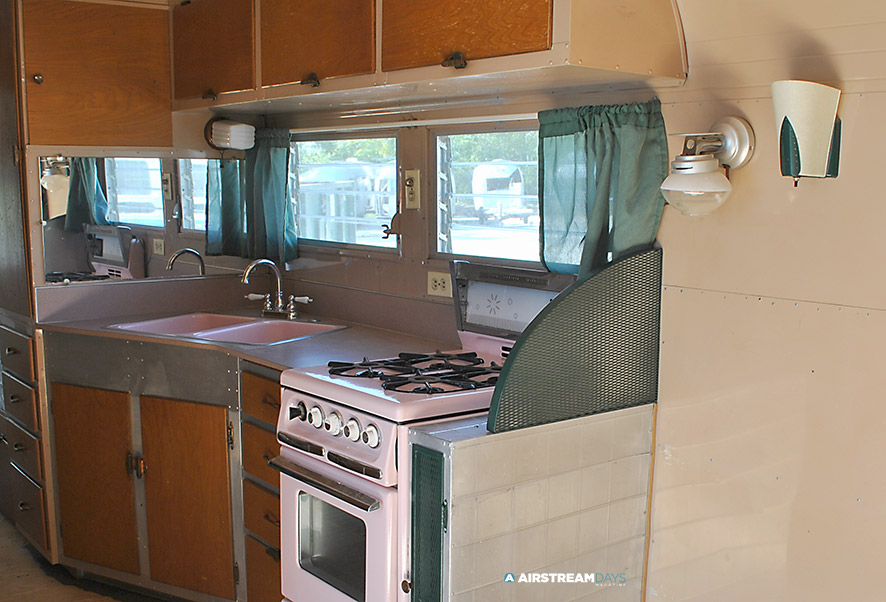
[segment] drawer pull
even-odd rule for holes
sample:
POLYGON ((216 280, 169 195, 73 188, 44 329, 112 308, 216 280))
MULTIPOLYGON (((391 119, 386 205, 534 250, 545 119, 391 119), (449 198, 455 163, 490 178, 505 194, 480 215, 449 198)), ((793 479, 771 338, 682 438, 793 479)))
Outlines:
POLYGON ((262 398, 262 404, 270 406, 275 409, 279 411, 282 405, 272 397, 267 395, 262 398))
POLYGON ((266 521, 277 527, 279 527, 281 523, 279 519, 277 519, 269 513, 265 513, 263 517, 266 521))
POLYGON ((276 548, 265 547, 265 553, 272 558, 275 562, 280 563, 281 554, 280 550, 276 548))
POLYGON ((25 502, 19 502, 18 507, 19 510, 23 512, 28 511, 32 509, 31 505, 25 502))
POLYGON ((24 398, 18 395, 14 394, 9 397, 9 402, 12 403, 18 403, 24 400, 24 398))
POLYGON ((17 349, 13 347, 7 347, 5 350, 5 355, 9 356, 18 354, 19 353, 17 349))
POLYGON ((5 435, 1 434, 0 435, 0 443, 4 444, 8 444, 9 442, 9 441, 5 435))
POLYGON ((17 442, 13 444, 13 451, 18 452, 26 451, 26 447, 20 443, 17 443, 17 442))

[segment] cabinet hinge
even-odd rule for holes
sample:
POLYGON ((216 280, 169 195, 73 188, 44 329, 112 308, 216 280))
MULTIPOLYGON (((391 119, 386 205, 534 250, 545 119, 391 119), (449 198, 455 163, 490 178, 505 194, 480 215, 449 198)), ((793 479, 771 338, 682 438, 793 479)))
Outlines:
POLYGON ((230 450, 234 450, 234 430, 232 422, 227 422, 227 437, 228 445, 230 450))
POLYGON ((234 582, 235 586, 239 584, 240 578, 240 576, 239 565, 235 562, 233 566, 233 570, 234 582))

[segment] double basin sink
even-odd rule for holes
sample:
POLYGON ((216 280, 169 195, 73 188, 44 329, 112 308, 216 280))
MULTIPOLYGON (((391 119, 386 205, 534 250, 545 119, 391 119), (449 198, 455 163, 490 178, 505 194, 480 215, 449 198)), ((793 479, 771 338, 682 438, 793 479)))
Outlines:
POLYGON ((290 321, 279 319, 267 319, 198 312, 164 318, 116 324, 112 328, 144 333, 193 338, 217 342, 238 343, 260 345, 271 345, 288 342, 344 328, 344 326, 300 321, 290 321))

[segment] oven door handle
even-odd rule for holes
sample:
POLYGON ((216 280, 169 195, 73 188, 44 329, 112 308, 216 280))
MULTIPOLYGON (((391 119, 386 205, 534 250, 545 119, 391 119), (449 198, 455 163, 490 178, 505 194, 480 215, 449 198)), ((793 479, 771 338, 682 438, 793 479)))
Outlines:
POLYGON ((380 501, 360 491, 303 467, 281 456, 277 456, 268 462, 269 466, 285 475, 309 485, 363 511, 371 512, 380 508, 380 501))

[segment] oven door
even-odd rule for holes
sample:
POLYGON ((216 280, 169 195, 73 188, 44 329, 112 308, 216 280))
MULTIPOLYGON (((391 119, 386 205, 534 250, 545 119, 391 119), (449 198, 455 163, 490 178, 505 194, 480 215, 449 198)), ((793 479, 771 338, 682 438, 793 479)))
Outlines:
POLYGON ((284 448, 279 456, 271 461, 271 465, 281 472, 282 592, 291 601, 314 600, 326 602, 386 602, 395 598, 397 488, 382 486, 334 467, 284 448))

